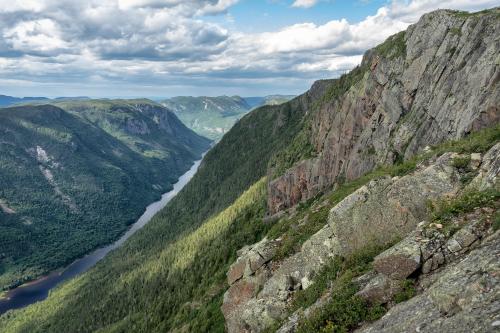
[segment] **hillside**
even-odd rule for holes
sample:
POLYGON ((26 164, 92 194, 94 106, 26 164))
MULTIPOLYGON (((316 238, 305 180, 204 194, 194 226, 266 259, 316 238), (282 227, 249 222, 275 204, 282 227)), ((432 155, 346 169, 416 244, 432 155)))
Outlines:
POLYGON ((0 287, 14 286, 54 269, 65 265, 93 249, 116 239, 142 212, 145 207, 169 189, 181 174, 208 148, 209 142, 190 131, 172 114, 160 106, 151 103, 123 101, 91 101, 66 103, 59 105, 69 111, 51 105, 27 106, 0 109, 0 221, 0 250, 1 256, 0 287))
POLYGON ((474 14, 442 10, 425 15, 419 22, 366 53, 360 66, 338 79, 317 81, 309 91, 283 104, 261 107, 243 116, 207 155, 190 183, 143 229, 89 271, 53 291, 46 301, 0 316, 0 327, 9 332, 346 332, 358 329, 364 332, 488 332, 500 321, 497 308, 500 292, 498 279, 500 134, 498 105, 500 101, 498 54, 500 29, 499 8, 474 14))
POLYGON ((201 97, 180 96, 161 101, 161 104, 171 110, 191 129, 197 133, 213 140, 219 140, 234 124, 239 119, 251 109, 245 100, 237 96, 201 97))

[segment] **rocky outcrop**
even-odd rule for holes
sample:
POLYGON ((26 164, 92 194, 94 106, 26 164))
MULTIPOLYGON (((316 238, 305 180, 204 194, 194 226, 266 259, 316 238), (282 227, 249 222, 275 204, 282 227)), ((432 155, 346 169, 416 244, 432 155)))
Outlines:
POLYGON ((357 331, 366 333, 399 332, 496 332, 500 327, 500 314, 498 310, 500 303, 500 279, 498 273, 500 269, 500 230, 488 237, 462 260, 448 264, 443 270, 422 280, 421 284, 426 286, 422 293, 407 301, 394 306, 383 318, 357 331))
MULTIPOLYGON (((456 195, 462 185, 456 168, 453 162, 457 154, 447 153, 421 166, 412 174, 399 178, 383 177, 373 181, 354 192, 332 208, 323 228, 302 245, 301 251, 277 264, 273 264, 272 260, 278 241, 265 240, 253 246, 240 251, 238 259, 228 272, 228 281, 231 286, 224 296, 223 312, 229 332, 259 332, 288 316, 287 305, 295 291, 308 288, 313 283, 313 277, 335 255, 345 256, 363 248, 368 244, 379 245, 388 244, 405 237, 418 227, 419 221, 429 219, 428 200, 456 195)), ((399 291, 400 285, 397 281, 405 278, 421 267, 420 244, 408 239, 397 247, 380 255, 376 260, 375 267, 379 274, 377 280, 370 281, 372 287, 366 290, 366 298, 378 298, 387 295, 387 289, 392 290, 391 295, 399 291), (393 263, 398 264, 395 271, 393 263)))
POLYGON ((366 53, 360 68, 343 79, 317 82, 306 96, 320 103, 318 110, 308 105, 312 128, 311 141, 318 156, 312 159, 302 161, 269 184, 268 208, 271 214, 292 206, 315 195, 340 180, 356 178, 372 169, 378 164, 392 163, 403 158, 408 158, 427 146, 449 139, 457 139, 470 132, 499 121, 500 90, 498 86, 500 75, 498 60, 500 25, 498 18, 499 8, 486 13, 475 15, 458 15, 454 12, 442 10, 425 15, 418 23, 409 27, 406 33, 401 33, 388 40, 385 44, 366 53), (336 92, 350 80, 354 83, 348 91, 337 96, 336 92))

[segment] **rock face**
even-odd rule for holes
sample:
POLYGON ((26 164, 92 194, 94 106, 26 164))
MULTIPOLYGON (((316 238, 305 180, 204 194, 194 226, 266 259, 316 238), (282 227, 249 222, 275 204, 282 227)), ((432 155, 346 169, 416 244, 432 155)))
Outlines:
MULTIPOLYGON (((228 273, 229 290, 225 294, 222 310, 226 319, 226 324, 229 332, 259 332, 287 316, 287 305, 294 291, 307 288, 312 284, 313 276, 335 255, 347 255, 369 244, 387 244, 404 237, 418 226, 418 222, 429 217, 427 206, 428 199, 455 195, 460 187, 460 183, 456 168, 452 166, 454 154, 445 154, 428 164, 423 165, 415 173, 399 178, 379 178, 362 187, 333 207, 323 228, 304 243, 300 252, 282 261, 277 268, 268 264, 273 258, 278 241, 263 240, 252 247, 241 249, 239 258, 233 265, 228 273)), ((420 266, 420 260, 412 252, 411 242, 409 241, 400 247, 406 250, 405 255, 399 249, 397 254, 388 253, 378 259, 380 271, 385 273, 389 268, 385 258, 398 258, 398 262, 406 264, 401 269, 388 275, 390 279, 398 280, 409 275, 420 266)), ((397 292, 399 285, 383 277, 378 283, 397 292)), ((371 289, 370 294, 377 293, 371 289)))
POLYGON ((498 60, 500 25, 498 18, 499 8, 487 14, 465 16, 443 10, 427 14, 416 24, 386 42, 383 46, 367 52, 357 74, 350 74, 354 83, 346 93, 334 96, 336 90, 341 84, 339 80, 321 81, 314 85, 306 95, 310 99, 321 100, 320 96, 333 96, 320 104, 319 110, 314 112, 309 104, 312 128, 311 141, 317 153, 317 157, 302 161, 269 184, 268 206, 271 214, 292 206, 311 197, 339 180, 356 178, 372 169, 376 164, 393 162, 403 158, 408 158, 427 146, 449 139, 455 139, 499 120, 500 90, 498 86, 500 75, 498 60))
POLYGON ((500 268, 500 231, 498 231, 486 239, 481 245, 462 260, 448 265, 429 281, 430 286, 421 294, 392 308, 384 317, 372 324, 357 331, 362 333, 401 332, 493 332, 498 331, 500 320, 500 279, 498 275, 500 268))

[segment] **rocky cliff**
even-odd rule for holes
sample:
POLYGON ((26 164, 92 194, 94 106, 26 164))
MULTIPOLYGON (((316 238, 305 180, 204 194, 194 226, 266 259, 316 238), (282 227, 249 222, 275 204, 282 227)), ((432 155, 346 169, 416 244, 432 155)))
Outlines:
POLYGON ((308 92, 288 103, 289 107, 304 113, 304 127, 286 152, 270 162, 267 204, 269 215, 264 221, 275 224, 265 239, 238 251, 238 258, 227 272, 228 289, 221 307, 228 332, 342 332, 356 330, 363 332, 490 332, 500 328, 498 310, 500 295, 498 272, 499 239, 500 151, 498 130, 500 97, 499 83, 500 9, 474 14, 441 10, 423 16, 419 22, 366 53, 360 66, 337 80, 317 81, 308 92), (298 148, 310 147, 309 158, 295 152, 298 148))
POLYGON ((500 29, 499 8, 484 13, 467 14, 443 10, 424 15, 418 23, 390 38, 383 44, 367 52, 358 68, 337 80, 318 82, 300 99, 310 101, 306 106, 310 125, 308 136, 316 154, 314 158, 301 161, 278 177, 270 182, 268 204, 271 215, 310 198, 336 182, 357 178, 380 164, 393 163, 412 156, 427 146, 435 144, 447 139, 456 139, 497 121, 499 117, 500 91, 498 87, 500 76, 498 52, 500 45, 499 35, 500 29))
MULTIPOLYGON (((379 177, 362 186, 330 209, 324 227, 307 239, 296 253, 283 259, 277 256, 283 238, 267 239, 239 251, 239 257, 227 273, 229 287, 222 307, 228 332, 263 332, 267 330, 282 332, 314 332, 319 327, 307 325, 310 318, 316 318, 328 310, 335 298, 336 279, 343 278, 338 269, 323 287, 320 280, 331 267, 331 260, 355 256, 369 247, 388 250, 375 252, 367 269, 359 271, 350 263, 347 276, 355 286, 356 294, 344 306, 355 306, 355 301, 360 299, 370 305, 381 305, 390 310, 381 320, 361 327, 361 332, 430 332, 443 331, 466 332, 487 332, 495 326, 500 318, 496 309, 500 295, 498 275, 498 263, 500 231, 493 224, 499 204, 500 143, 484 154, 461 155, 456 153, 445 153, 422 162, 415 171, 402 177, 379 177), (455 213, 437 222, 436 214, 428 203, 441 201, 451 202, 455 213), (298 302, 308 290, 317 288, 317 292, 308 306, 297 306, 298 302), (408 282, 412 284, 412 295, 418 288, 419 294, 407 302, 396 304, 405 294, 408 282), (466 168, 471 174, 463 174, 466 168)), ((327 202, 321 202, 312 207, 313 212, 327 202)), ((301 223, 308 223, 307 214, 301 223)))

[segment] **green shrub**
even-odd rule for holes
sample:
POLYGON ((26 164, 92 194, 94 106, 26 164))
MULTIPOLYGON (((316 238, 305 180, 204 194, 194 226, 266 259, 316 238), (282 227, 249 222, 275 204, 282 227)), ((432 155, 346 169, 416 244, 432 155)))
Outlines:
POLYGON ((394 301, 397 303, 400 303, 410 299, 411 298, 415 296, 416 292, 415 285, 415 281, 409 279, 405 279, 407 280, 401 281, 402 289, 401 291, 397 293, 394 297, 394 301))

